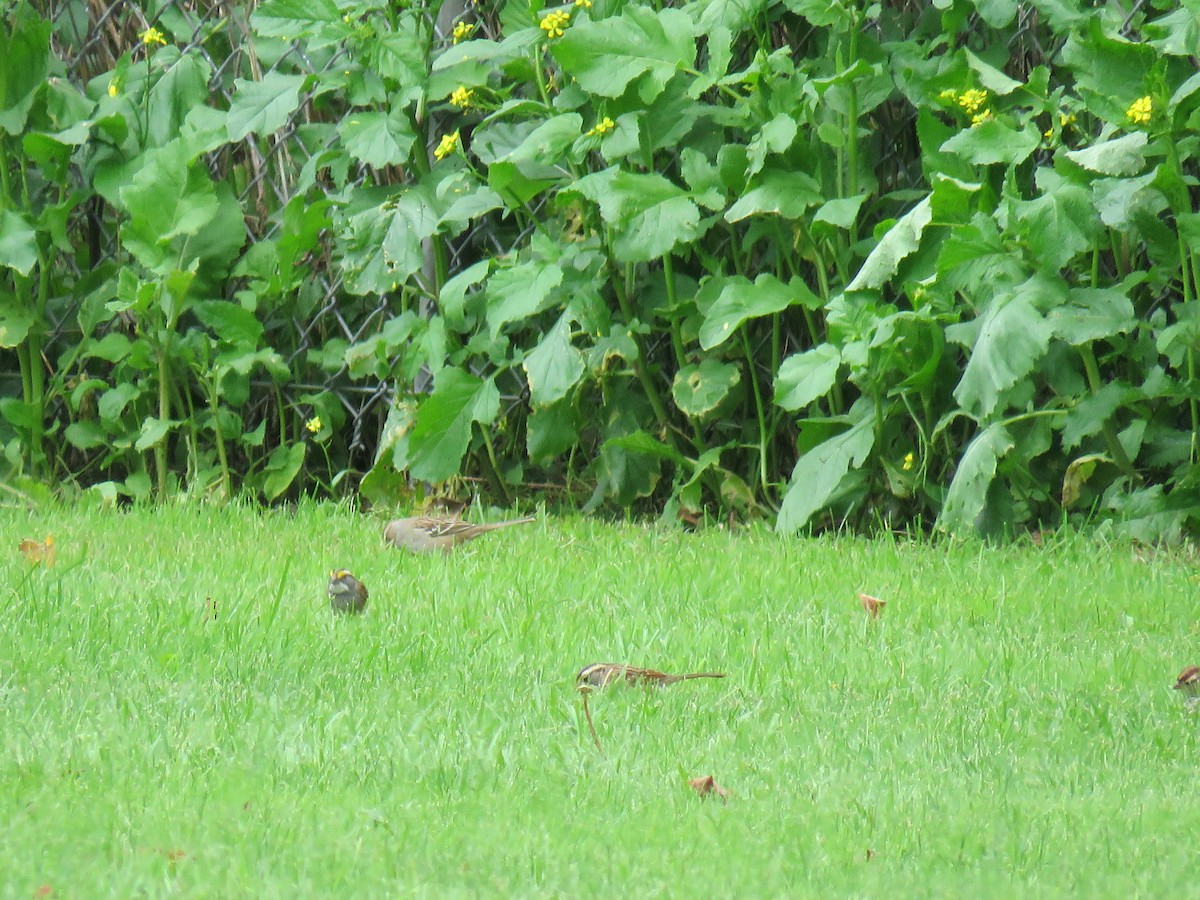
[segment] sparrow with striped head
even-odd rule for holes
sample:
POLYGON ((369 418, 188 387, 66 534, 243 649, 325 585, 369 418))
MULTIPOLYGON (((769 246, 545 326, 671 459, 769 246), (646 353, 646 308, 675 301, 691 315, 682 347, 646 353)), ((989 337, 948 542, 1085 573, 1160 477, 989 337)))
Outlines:
POLYGON ((1190 710, 1194 710, 1200 705, 1200 666, 1189 666, 1182 670, 1178 677, 1173 689, 1181 691, 1186 696, 1185 707, 1190 710))
POLYGON ((611 684, 619 682, 630 685, 655 686, 663 686, 686 680, 702 678, 725 678, 725 673, 705 673, 667 674, 656 670, 611 663, 597 663, 585 667, 577 674, 576 681, 578 688, 604 688, 611 684))
POLYGON ((444 518, 429 516, 417 516, 390 521, 384 528, 383 538, 397 547, 417 553, 424 553, 438 551, 448 554, 458 545, 495 530, 536 521, 534 516, 487 524, 474 524, 455 518, 444 518))

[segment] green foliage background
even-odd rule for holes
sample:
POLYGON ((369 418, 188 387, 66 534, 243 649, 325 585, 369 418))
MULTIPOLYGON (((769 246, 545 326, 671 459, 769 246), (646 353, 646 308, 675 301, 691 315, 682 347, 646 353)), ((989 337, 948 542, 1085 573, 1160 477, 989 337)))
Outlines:
POLYGON ((394 496, 406 481, 478 476, 500 502, 540 485, 584 506, 773 517, 782 532, 835 523, 909 525, 996 534, 1073 517, 1101 517, 1141 538, 1178 536, 1198 513, 1197 126, 1200 122, 1200 3, 1061 0, 897 3, 737 0, 449 5, 268 0, 247 13, 153 4, 100 25, 85 4, 6 3, 0 50, 0 333, 4 454, 15 478, 72 479, 109 497, 252 491, 270 500, 300 491, 360 489, 375 500, 394 496), (385 416, 348 419, 345 389, 385 385, 395 393, 385 416))

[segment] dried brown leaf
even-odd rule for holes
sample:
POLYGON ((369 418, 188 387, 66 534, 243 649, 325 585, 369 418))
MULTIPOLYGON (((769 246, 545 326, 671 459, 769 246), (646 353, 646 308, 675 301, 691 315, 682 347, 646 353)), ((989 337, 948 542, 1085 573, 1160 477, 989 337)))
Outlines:
POLYGON ((688 785, 702 797, 706 797, 716 794, 722 801, 722 803, 727 803, 732 794, 730 791, 717 783, 713 775, 709 775, 688 780, 688 785))
POLYGON ((878 619, 886 602, 876 597, 863 593, 859 593, 859 598, 864 611, 873 619, 878 619))
POLYGON ((47 535, 46 540, 41 542, 31 539, 24 539, 19 543, 18 548, 28 561, 34 565, 45 562, 46 568, 53 568, 56 556, 55 542, 53 535, 47 535))

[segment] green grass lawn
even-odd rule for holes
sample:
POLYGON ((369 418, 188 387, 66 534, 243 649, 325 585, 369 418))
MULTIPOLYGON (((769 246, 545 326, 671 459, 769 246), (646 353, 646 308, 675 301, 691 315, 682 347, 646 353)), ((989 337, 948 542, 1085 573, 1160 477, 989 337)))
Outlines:
POLYGON ((29 897, 48 885, 56 896, 531 896, 1194 896, 1200 723, 1169 688, 1183 665, 1199 662, 1196 567, 1179 555, 1140 560, 1131 548, 1072 538, 1054 546, 993 548, 880 539, 780 540, 768 532, 682 534, 573 519, 547 521, 482 538, 449 557, 412 557, 379 543, 380 519, 329 506, 305 505, 295 512, 195 507, 115 514, 86 509, 0 512, 6 612, 0 622, 0 859, 6 896, 29 897), (729 674, 654 691, 612 688, 590 699, 604 758, 590 738, 573 678, 584 664, 609 661, 729 674), (325 601, 327 574, 348 567, 370 586, 371 604, 363 618, 334 618, 325 601), (31 570, 17 543, 54 534, 58 564, 31 570), (735 794, 728 806, 693 795, 685 779, 711 773, 735 794), (880 621, 868 621, 856 596, 862 590, 889 601, 880 621))

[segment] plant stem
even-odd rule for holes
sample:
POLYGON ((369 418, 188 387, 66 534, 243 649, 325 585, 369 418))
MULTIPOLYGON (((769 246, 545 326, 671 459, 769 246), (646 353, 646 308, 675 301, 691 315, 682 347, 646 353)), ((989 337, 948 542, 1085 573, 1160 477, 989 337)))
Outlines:
MULTIPOLYGON (((160 344, 158 351, 158 418, 165 422, 169 417, 169 374, 167 362, 167 345, 169 341, 169 331, 164 329, 163 340, 160 344)), ((155 445, 153 455, 155 463, 158 495, 160 502, 167 497, 167 438, 165 434, 155 445)))
POLYGON ((765 495, 769 494, 768 480, 767 433, 763 402, 752 350, 746 329, 742 326, 741 331, 743 346, 750 374, 756 410, 759 432, 759 467, 760 485, 765 495))
MULTIPOLYGON (((1102 426, 1102 433, 1111 456, 1123 473, 1133 480, 1139 480, 1139 476, 1119 440, 1114 426, 1110 418, 1106 418, 1102 426)), ((1095 355, 1090 344, 1085 343, 1078 348, 1083 362, 1088 383, 1093 396, 1098 395, 1103 385, 1101 380, 1095 355)), ((1193 419, 1193 435, 1195 435, 1195 423, 1193 419)))

